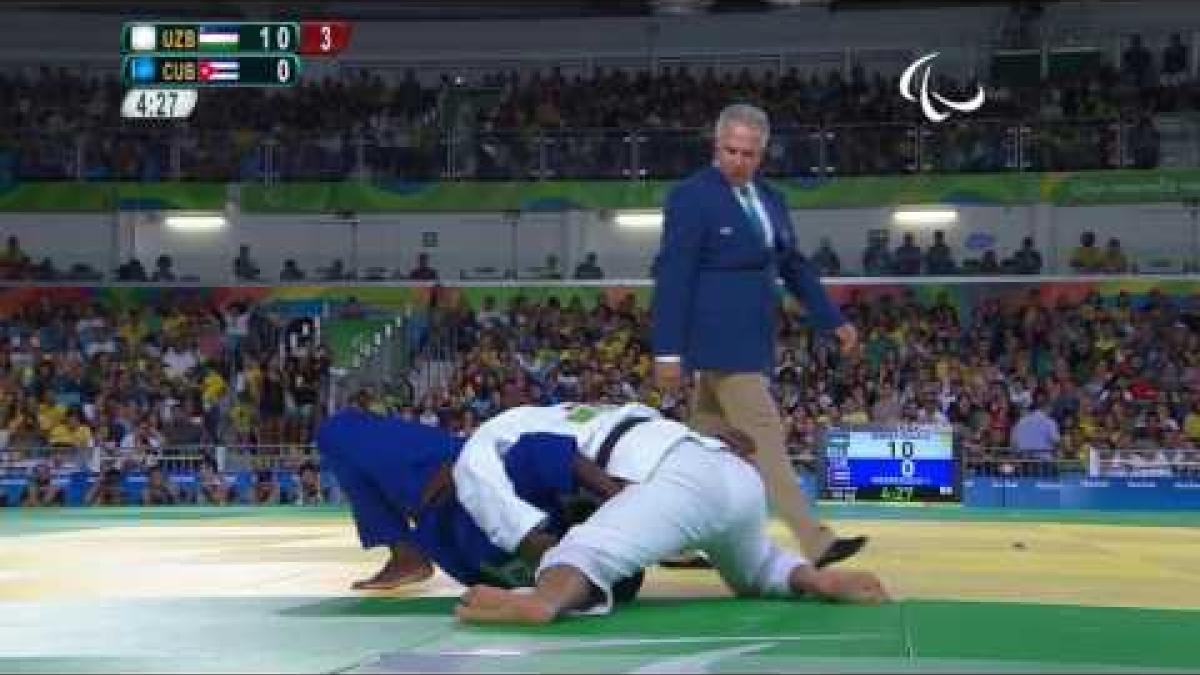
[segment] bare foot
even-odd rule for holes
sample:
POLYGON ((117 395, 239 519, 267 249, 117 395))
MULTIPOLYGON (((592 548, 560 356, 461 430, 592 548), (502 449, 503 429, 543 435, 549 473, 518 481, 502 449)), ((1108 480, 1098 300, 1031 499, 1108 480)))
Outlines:
POLYGON ((426 561, 414 563, 400 563, 390 558, 387 563, 373 576, 367 579, 357 581, 352 584, 352 590, 388 590, 425 581, 434 575, 434 567, 426 561))
POLYGON ((521 593, 489 586, 475 585, 464 595, 455 610, 456 615, 461 621, 476 623, 497 623, 539 625, 549 623, 555 618, 555 611, 534 594, 521 593))

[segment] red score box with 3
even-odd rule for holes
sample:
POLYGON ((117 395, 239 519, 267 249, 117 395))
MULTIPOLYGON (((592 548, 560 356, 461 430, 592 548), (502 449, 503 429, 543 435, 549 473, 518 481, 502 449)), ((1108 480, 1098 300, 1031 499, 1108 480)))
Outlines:
POLYGON ((340 20, 318 21, 302 21, 301 28, 301 37, 299 53, 306 56, 332 56, 344 50, 349 44, 352 28, 349 22, 340 20))

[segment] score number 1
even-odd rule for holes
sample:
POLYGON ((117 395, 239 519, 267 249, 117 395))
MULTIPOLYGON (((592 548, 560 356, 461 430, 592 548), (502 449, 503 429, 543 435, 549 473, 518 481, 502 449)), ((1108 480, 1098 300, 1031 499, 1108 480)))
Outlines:
POLYGON ((272 26, 263 26, 260 30, 261 46, 264 51, 270 51, 274 50, 283 51, 289 51, 291 47, 292 34, 289 26, 280 25, 275 27, 275 40, 273 45, 271 38, 272 26))
POLYGON ((915 463, 912 458, 915 456, 915 444, 911 441, 889 441, 888 445, 893 459, 897 459, 898 449, 901 461, 900 468, 901 477, 910 478, 914 476, 916 472, 915 463))

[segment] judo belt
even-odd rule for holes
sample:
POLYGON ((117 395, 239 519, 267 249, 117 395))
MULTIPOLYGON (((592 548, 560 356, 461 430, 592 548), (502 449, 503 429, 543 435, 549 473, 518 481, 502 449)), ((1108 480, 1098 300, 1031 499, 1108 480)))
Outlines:
POLYGON ((619 422, 608 434, 600 446, 597 455, 596 461, 599 466, 606 470, 611 457, 612 452, 615 446, 623 436, 632 428, 651 419, 650 417, 640 416, 628 417, 619 422))

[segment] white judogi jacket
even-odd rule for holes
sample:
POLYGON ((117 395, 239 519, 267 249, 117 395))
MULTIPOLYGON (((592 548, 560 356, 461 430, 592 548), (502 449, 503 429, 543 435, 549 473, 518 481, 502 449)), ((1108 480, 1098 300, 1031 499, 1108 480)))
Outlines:
POLYGON ((551 406, 524 406, 511 409, 488 420, 467 440, 453 468, 453 477, 458 498, 493 544, 513 553, 523 538, 546 518, 545 512, 519 498, 505 472, 503 461, 504 455, 523 433, 551 433, 573 436, 581 455, 596 461, 601 446, 611 430, 625 418, 646 417, 650 419, 629 429, 613 447, 607 469, 610 475, 632 482, 643 482, 658 466, 667 452, 683 438, 690 438, 717 451, 725 447, 719 440, 698 434, 682 424, 664 417, 657 410, 641 404, 609 405, 565 403, 551 406))

